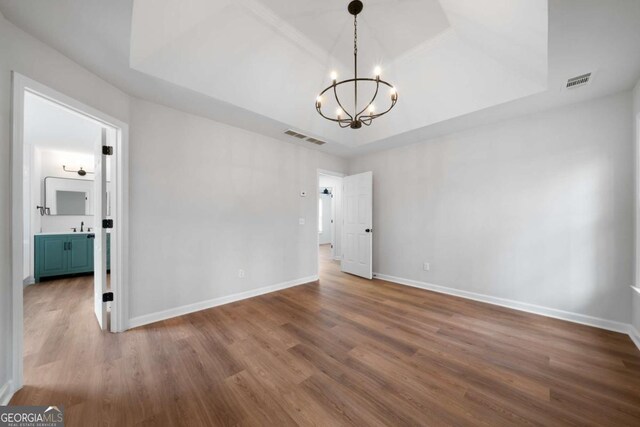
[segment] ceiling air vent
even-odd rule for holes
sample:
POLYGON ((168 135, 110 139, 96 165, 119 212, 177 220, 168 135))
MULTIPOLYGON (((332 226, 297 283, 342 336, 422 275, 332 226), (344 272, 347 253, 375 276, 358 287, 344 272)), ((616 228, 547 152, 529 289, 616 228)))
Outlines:
POLYGON ((586 85, 590 80, 591 78, 592 73, 588 73, 572 78, 571 78, 567 81, 566 88, 570 89, 586 85))
POLYGON ((308 138, 307 137, 307 141, 317 145, 322 145, 326 143, 325 141, 319 140, 315 138, 310 138, 312 137, 308 138))
POLYGON ((300 139, 304 139, 307 141, 316 145, 324 145, 326 142, 300 133, 290 129, 289 129, 284 132, 287 135, 300 139))
POLYGON ((284 132, 284 133, 290 136, 292 136, 299 139, 303 139, 307 138, 307 136, 303 134, 294 131, 290 129, 284 132))

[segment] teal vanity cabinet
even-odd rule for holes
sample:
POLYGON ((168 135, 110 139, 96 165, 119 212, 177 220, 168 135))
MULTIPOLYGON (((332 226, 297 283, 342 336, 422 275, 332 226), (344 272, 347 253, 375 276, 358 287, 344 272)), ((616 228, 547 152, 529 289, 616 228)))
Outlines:
POLYGON ((93 251, 94 239, 88 237, 88 235, 83 235, 69 234, 67 238, 67 257, 68 255, 67 270, 67 274, 83 273, 93 271, 94 260, 93 251))
MULTIPOLYGON (((89 237, 89 233, 71 233, 69 234, 44 234, 35 236, 34 252, 34 270, 35 282, 38 283, 42 277, 52 277, 73 274, 94 272, 94 239, 89 237)), ((107 270, 110 270, 110 235, 107 233, 107 270)))
POLYGON ((34 274, 36 283, 40 281, 40 277, 56 276, 66 274, 67 268, 67 249, 68 241, 66 235, 35 235, 35 242, 34 267, 34 274))

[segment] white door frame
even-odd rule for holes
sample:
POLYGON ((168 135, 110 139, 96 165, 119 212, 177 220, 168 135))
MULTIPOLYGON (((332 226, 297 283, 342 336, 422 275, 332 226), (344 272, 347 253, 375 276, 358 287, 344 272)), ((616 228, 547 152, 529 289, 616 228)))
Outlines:
POLYGON ((12 207, 11 238, 12 346, 12 376, 11 385, 12 393, 20 389, 23 384, 23 259, 23 228, 24 210, 22 201, 23 193, 24 101, 26 91, 35 94, 117 130, 114 150, 116 154, 116 210, 113 216, 116 226, 114 230, 115 243, 114 274, 111 278, 113 294, 117 296, 112 303, 112 330, 119 332, 127 330, 128 314, 127 296, 128 292, 128 215, 128 124, 114 118, 44 85, 13 71, 12 76, 13 91, 12 96, 11 194, 12 207))
POLYGON ((635 236, 634 259, 636 267, 634 273, 634 283, 631 287, 640 292, 640 112, 635 117, 635 133, 634 137, 635 159, 635 192, 634 196, 635 208, 635 236))
MULTIPOLYGON (((315 220, 314 224, 317 239, 316 237, 316 246, 317 272, 318 277, 320 270, 319 249, 319 243, 320 239, 318 231, 319 213, 320 182, 320 175, 325 175, 344 178, 346 174, 338 172, 321 169, 317 169, 315 198, 316 199, 315 220)), ((335 240, 342 239, 342 236, 337 236, 337 233, 335 233, 335 224, 333 224, 334 228, 333 237, 335 247, 335 240)), ((332 213, 335 219, 335 199, 332 203, 333 207, 332 213)), ((342 198, 342 191, 340 191, 341 196, 342 198)), ((342 248, 342 245, 339 246, 342 248)))

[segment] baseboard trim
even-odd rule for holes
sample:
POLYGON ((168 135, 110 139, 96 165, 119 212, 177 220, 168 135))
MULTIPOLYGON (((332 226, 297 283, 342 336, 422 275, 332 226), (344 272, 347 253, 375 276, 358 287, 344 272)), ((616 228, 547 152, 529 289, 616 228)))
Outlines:
POLYGON ((8 404, 12 397, 14 393, 12 386, 12 381, 8 381, 1 387, 0 388, 0 405, 3 406, 9 405, 8 404))
POLYGON ((231 295, 208 300, 191 304, 185 305, 170 309, 141 316, 129 319, 129 329, 149 324, 179 316, 230 303, 281 290, 300 285, 316 281, 318 280, 318 275, 314 275, 285 282, 231 295))
MULTIPOLYGON (((383 280, 399 284, 459 297, 500 306, 526 312, 595 327, 607 330, 628 334, 631 336, 630 330, 631 326, 628 324, 590 316, 536 305, 467 291, 457 289, 383 274, 378 273, 374 273, 374 277, 383 280)), ((638 342, 634 340, 637 346, 638 342)))

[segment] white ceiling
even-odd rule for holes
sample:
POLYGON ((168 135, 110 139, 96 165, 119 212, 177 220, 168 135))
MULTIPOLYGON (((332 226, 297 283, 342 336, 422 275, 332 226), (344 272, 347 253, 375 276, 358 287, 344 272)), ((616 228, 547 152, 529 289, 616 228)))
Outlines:
POLYGON ((640 0, 549 0, 548 11, 544 0, 368 0, 360 20, 360 68, 367 73, 378 63, 383 66, 383 76, 398 86, 401 100, 395 110, 364 130, 339 129, 318 117, 313 108, 314 95, 328 82, 328 72, 335 67, 342 77, 352 73, 347 60, 350 53, 350 17, 344 9, 348 1, 274 0, 135 0, 60 0, 45 2, 34 0, 0 0, 0 11, 9 20, 132 95, 298 144, 281 133, 289 126, 330 142, 319 149, 345 156, 413 142, 497 120, 630 89, 640 75, 640 0), (597 73, 591 85, 571 92, 561 90, 567 78, 593 70, 597 73), (411 8, 418 10, 402 17, 411 8))
POLYGON ((25 98, 25 124, 24 137, 26 143, 44 149, 91 154, 94 152, 96 143, 101 136, 101 127, 96 123, 78 114, 31 93, 26 93, 25 98))
MULTIPOLYGON (((375 125, 358 131, 341 129, 334 123, 322 120, 314 110, 314 101, 319 91, 329 84, 329 72, 335 69, 342 80, 353 76, 353 17, 346 11, 346 0, 315 1, 285 0, 192 0, 186 4, 172 0, 136 0, 133 5, 131 43, 131 66, 137 70, 284 123, 306 133, 353 147, 393 136, 544 90, 547 77, 547 3, 542 0, 404 0, 380 0, 365 2, 365 8, 358 18, 358 55, 360 75, 372 77, 375 65, 382 65, 383 76, 400 90, 400 100, 392 114, 376 120, 375 125)), ((360 86, 358 112, 374 94, 374 82, 360 86)), ((328 96, 323 101, 327 114, 334 115, 338 104, 328 96)), ((378 99, 378 110, 386 109, 391 103, 386 89, 378 99)), ((352 91, 340 91, 343 106, 353 105, 352 91)))

